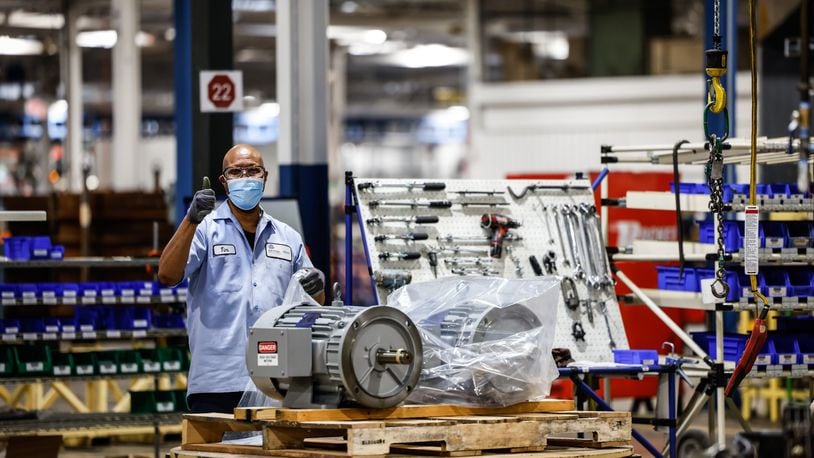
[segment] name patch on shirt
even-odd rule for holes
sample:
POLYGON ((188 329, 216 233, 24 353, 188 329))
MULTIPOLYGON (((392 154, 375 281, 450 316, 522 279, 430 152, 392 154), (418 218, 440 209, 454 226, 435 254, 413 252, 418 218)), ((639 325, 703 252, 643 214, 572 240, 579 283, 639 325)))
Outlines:
POLYGON ((236 254, 236 249, 234 245, 230 244, 218 244, 213 246, 213 256, 217 256, 234 255, 236 254))
POLYGON ((289 245, 270 243, 266 243, 266 256, 270 258, 283 259, 281 260, 292 261, 292 251, 289 245))

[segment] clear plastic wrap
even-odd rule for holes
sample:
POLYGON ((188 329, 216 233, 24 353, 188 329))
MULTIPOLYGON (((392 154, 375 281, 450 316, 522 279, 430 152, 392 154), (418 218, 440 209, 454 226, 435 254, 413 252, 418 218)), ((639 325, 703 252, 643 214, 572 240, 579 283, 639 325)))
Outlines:
POLYGON ((388 297, 388 304, 405 312, 420 327, 424 348, 424 364, 420 383, 407 402, 428 404, 443 403, 485 406, 502 406, 548 397, 551 384, 558 374, 551 352, 555 333, 557 304, 560 296, 560 282, 554 278, 511 280, 499 278, 470 276, 417 283, 402 287, 388 297))

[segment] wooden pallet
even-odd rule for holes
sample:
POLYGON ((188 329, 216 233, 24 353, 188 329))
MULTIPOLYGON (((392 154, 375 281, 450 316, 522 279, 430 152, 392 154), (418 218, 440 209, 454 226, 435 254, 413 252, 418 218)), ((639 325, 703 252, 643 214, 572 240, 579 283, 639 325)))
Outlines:
MULTIPOLYGON (((597 449, 566 447, 553 446, 545 451, 520 454, 509 454, 482 455, 480 456, 517 458, 524 457, 547 458, 620 458, 637 456, 633 454, 632 446, 621 447, 602 449, 597 449)), ((176 447, 171 450, 167 453, 165 458, 257 458, 262 455, 253 455, 218 452, 189 451, 176 447)), ((392 455, 393 458, 399 457, 410 456, 411 455, 392 455)))
POLYGON ((561 410, 574 407, 571 400, 520 404, 505 408, 469 408, 449 405, 435 406, 408 406, 382 411, 359 409, 298 410, 292 409, 251 409, 252 420, 243 420, 224 414, 185 414, 182 426, 182 450, 193 451, 306 458, 360 456, 384 456, 392 454, 451 456, 470 456, 488 453, 517 453, 540 452, 550 445, 602 448, 630 446, 631 436, 631 415, 626 412, 578 412, 561 410), (262 447, 221 443, 223 434, 230 431, 262 431, 262 447), (577 433, 584 433, 587 438, 578 438, 577 433))

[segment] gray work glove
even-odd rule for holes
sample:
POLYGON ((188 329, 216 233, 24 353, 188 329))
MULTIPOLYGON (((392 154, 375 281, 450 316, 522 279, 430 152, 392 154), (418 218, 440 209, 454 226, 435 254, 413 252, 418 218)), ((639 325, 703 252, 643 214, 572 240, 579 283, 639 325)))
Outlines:
POLYGON ((195 224, 200 224, 207 215, 214 210, 215 202, 215 192, 211 188, 210 182, 208 177, 203 177, 203 188, 195 193, 187 213, 187 217, 190 223, 195 224))
POLYGON ((325 286, 324 275, 321 271, 315 268, 304 268, 295 273, 295 276, 298 280, 307 294, 313 296, 324 291, 325 286))

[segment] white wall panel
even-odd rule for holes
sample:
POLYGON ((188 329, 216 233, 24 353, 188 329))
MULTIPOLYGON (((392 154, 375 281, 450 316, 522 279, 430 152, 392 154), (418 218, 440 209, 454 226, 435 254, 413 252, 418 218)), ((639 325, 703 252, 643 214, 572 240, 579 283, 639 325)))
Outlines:
MULTIPOLYGON (((470 110, 477 110, 476 123, 471 126, 471 159, 469 173, 472 178, 501 178, 513 173, 546 173, 588 171, 601 169, 599 150, 602 144, 672 143, 681 139, 702 140, 703 80, 699 75, 675 75, 660 77, 599 78, 514 83, 478 84, 470 90, 470 110)), ((749 111, 749 74, 739 74, 737 80, 737 131, 748 137, 749 111)), ((613 170, 668 170, 670 168, 623 164, 615 164, 613 170)), ((701 179, 700 170, 685 167, 683 171, 687 178, 701 179)))

